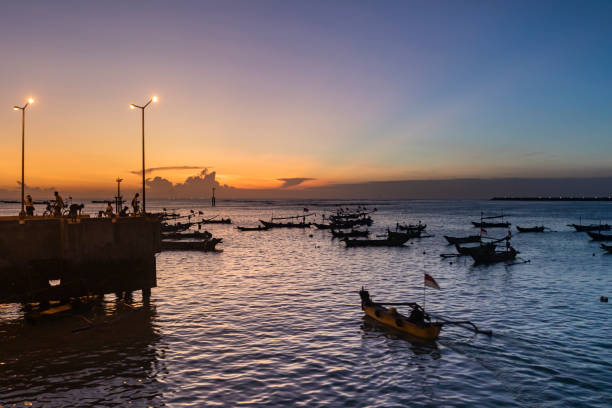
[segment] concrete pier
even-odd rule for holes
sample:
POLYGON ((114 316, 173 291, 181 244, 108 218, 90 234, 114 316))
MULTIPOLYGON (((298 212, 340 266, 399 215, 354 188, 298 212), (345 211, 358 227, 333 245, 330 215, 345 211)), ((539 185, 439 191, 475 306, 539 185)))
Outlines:
POLYGON ((17 217, 0 217, 0 303, 31 302, 66 299, 72 297, 142 290, 145 295, 156 285, 155 254, 161 250, 161 222, 155 217, 90 218, 85 216, 76 218, 28 217, 22 220, 17 217))

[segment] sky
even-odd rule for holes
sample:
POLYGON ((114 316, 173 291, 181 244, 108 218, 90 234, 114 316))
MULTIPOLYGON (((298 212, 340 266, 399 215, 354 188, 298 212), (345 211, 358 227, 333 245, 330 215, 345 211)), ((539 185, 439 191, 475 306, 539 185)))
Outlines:
POLYGON ((26 109, 26 188, 42 194, 55 188, 74 193, 113 191, 119 176, 128 190, 139 188, 142 167, 140 112, 129 110, 129 103, 144 104, 154 94, 160 100, 146 109, 146 165, 152 189, 160 179, 177 187, 212 173, 217 183, 239 189, 294 189, 376 181, 431 180, 466 178, 587 178, 612 176, 612 31, 610 2, 432 1, 229 1, 134 1, 126 2, 36 1, 0 3, 0 152, 0 192, 18 191, 21 172, 21 115, 10 108, 32 96, 37 101, 26 109))

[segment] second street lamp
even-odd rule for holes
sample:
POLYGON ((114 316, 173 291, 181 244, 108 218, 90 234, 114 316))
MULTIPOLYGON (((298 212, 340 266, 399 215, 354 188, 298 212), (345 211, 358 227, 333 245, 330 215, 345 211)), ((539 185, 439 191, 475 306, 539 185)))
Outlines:
POLYGON ((29 98, 25 105, 22 107, 15 105, 12 110, 21 110, 22 114, 22 146, 21 169, 21 210, 19 216, 22 217, 26 214, 25 210, 24 187, 25 189, 24 176, 24 158, 25 136, 25 113, 26 109, 29 105, 34 103, 34 98, 29 98))
POLYGON ((152 102, 154 103, 158 102, 158 96, 153 96, 147 103, 141 106, 134 104, 130 104, 130 109, 140 109, 142 114, 142 201, 143 199, 142 211, 143 215, 146 215, 146 206, 145 173, 145 120, 144 118, 145 110, 152 102))

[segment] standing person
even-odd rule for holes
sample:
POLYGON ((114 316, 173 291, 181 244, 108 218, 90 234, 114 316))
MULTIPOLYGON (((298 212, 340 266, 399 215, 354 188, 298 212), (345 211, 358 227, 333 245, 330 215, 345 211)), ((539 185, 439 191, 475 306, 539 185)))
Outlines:
POLYGON ((54 216, 61 216, 64 205, 64 202, 60 194, 56 191, 54 193, 55 198, 54 209, 54 216))
POLYGON ((139 198, 139 193, 136 193, 131 203, 133 209, 133 213, 136 214, 139 212, 139 203, 138 196, 139 198))
POLYGON ((106 205, 105 213, 107 217, 112 218, 113 214, 113 209, 111 203, 112 202, 107 202, 107 207, 106 205))
POLYGON ((25 202, 26 214, 28 216, 32 216, 34 215, 34 211, 35 209, 33 204, 33 200, 31 196, 32 195, 27 195, 26 198, 25 202))

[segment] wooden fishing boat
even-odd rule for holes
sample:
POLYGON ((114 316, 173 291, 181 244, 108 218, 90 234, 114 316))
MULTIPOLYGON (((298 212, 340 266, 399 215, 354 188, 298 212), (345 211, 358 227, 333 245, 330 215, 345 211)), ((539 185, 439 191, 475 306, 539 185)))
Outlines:
POLYGON ((408 240, 408 238, 394 238, 388 237, 385 239, 364 239, 366 240, 358 239, 349 239, 345 238, 344 241, 347 247, 356 247, 379 246, 396 247, 403 246, 408 240))
POLYGON ((426 229, 427 225, 425 224, 402 224, 396 223, 396 229, 404 231, 422 231, 426 229))
POLYGON ((333 224, 315 223, 313 221, 312 225, 316 227, 318 229, 322 230, 326 229, 330 229, 334 228, 334 226, 333 224))
POLYGON ((471 254, 475 252, 486 251, 490 253, 495 253, 495 243, 486 243, 478 246, 470 246, 466 247, 459 244, 455 244, 456 249, 459 254, 466 256, 471 256, 471 254))
POLYGON ((162 239, 208 239, 212 238, 212 234, 207 231, 202 232, 196 231, 184 233, 179 232, 163 233, 162 235, 162 239))
POLYGON ((223 218, 218 220, 216 219, 208 219, 200 221, 201 224, 231 224, 231 219, 229 218, 223 219, 223 218))
POLYGON ((337 231, 333 229, 331 231, 334 238, 358 237, 366 237, 370 234, 368 230, 356 230, 352 229, 352 230, 348 232, 342 231, 337 231))
POLYGON ((544 226, 526 227, 524 227, 516 226, 517 230, 522 233, 537 232, 544 232, 545 228, 544 226))
POLYGON ((469 254, 474 260, 476 264, 489 264, 509 261, 515 259, 517 254, 520 253, 511 247, 505 250, 497 251, 491 251, 485 248, 480 251, 474 251, 469 254))
POLYGON ((448 242, 450 244, 456 244, 473 243, 477 243, 481 242, 482 237, 479 235, 471 235, 473 236, 462 237, 458 237, 444 236, 444 237, 448 242))
POLYGON ((402 232, 392 231, 388 229, 387 232, 389 238, 399 238, 397 239, 403 238, 410 239, 415 238, 419 238, 421 235, 422 230, 415 229, 413 230, 406 230, 406 232, 402 232))
POLYGON ((241 231, 265 231, 269 230, 269 227, 258 225, 260 226, 254 227, 245 227, 237 226, 236 228, 241 231))
POLYGON ((259 221, 267 228, 309 228, 311 224, 312 223, 307 223, 303 222, 297 223, 290 222, 286 223, 271 222, 260 220, 259 221))
POLYGON ((359 292, 361 299, 361 306, 366 315, 379 322, 394 329, 412 336, 427 340, 433 340, 437 339, 442 327, 445 324, 441 322, 430 322, 430 317, 426 314, 421 306, 416 303, 404 303, 413 309, 409 316, 405 316, 401 314, 393 307, 388 308, 379 303, 373 302, 368 291, 363 288, 359 292))
POLYGON ((609 253, 612 253, 612 245, 609 245, 601 244, 601 248, 605 250, 609 253))
POLYGON ((484 221, 480 222, 476 222, 472 221, 472 223, 474 227, 487 228, 507 228, 512 224, 508 222, 486 222, 484 221))
POLYGON ((161 227, 161 231, 164 232, 174 232, 183 231, 188 229, 194 224, 190 223, 179 223, 171 224, 163 223, 161 227))
POLYGON ((212 239, 201 241, 171 241, 161 240, 161 247, 162 251, 166 251, 170 250, 175 251, 215 251, 216 245, 222 242, 222 238, 210 238, 212 239))
POLYGON ((608 234, 604 234, 596 232, 588 231, 585 232, 594 240, 597 241, 612 241, 612 235, 608 234))
POLYGON ((608 224, 592 224, 588 225, 574 224, 568 224, 568 226, 573 227, 577 232, 598 231, 607 231, 611 229, 611 226, 608 224))

